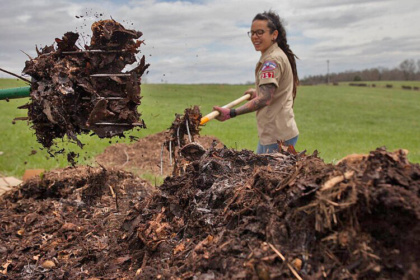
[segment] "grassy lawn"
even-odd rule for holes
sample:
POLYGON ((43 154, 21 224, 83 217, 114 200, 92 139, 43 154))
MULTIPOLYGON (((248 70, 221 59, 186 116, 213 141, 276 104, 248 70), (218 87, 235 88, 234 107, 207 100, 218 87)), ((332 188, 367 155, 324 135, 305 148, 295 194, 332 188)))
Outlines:
MULTIPOLYGON (((346 85, 334 86, 301 86, 298 90, 298 95, 295 105, 295 112, 300 134, 296 150, 301 151, 306 149, 309 154, 318 149, 322 158, 327 162, 333 162, 349 154, 356 153, 366 153, 380 146, 385 146, 390 150, 401 148, 409 149, 409 161, 420 162, 420 147, 419 143, 420 133, 420 91, 403 90, 400 85, 420 86, 420 82, 382 82, 386 84, 395 84, 394 88, 351 87, 346 85)), ((165 130, 170 126, 176 113, 182 113, 185 109, 194 105, 200 105, 203 115, 209 113, 214 105, 223 105, 239 97, 250 86, 242 85, 193 85, 143 84, 142 89, 142 104, 138 107, 148 128, 125 134, 142 137, 165 130)), ((26 98, 10 101, 0 100, 0 171, 1 175, 21 177, 25 169, 39 168, 50 169, 67 166, 68 162, 64 156, 51 158, 36 140, 32 130, 25 121, 12 122, 14 117, 25 116, 26 111, 16 109, 30 100, 26 98), (32 150, 38 151, 32 156, 32 150)), ((201 134, 215 136, 230 148, 255 150, 257 141, 255 114, 249 114, 222 123, 215 120, 211 121, 202 128, 201 134)), ((78 164, 95 164, 93 157, 102 152, 108 145, 118 142, 129 142, 129 138, 117 139, 100 139, 96 136, 82 135, 79 139, 86 145, 82 151, 76 145, 64 143, 63 146, 80 154, 78 164)), ((0 79, 0 88, 24 86, 24 83, 11 79, 0 79)))
POLYGON ((409 160, 420 163, 420 145, 419 147, 420 127, 419 113, 420 109, 420 91, 409 91, 398 88, 393 89, 379 88, 366 88, 341 86, 337 87, 329 86, 317 86, 315 87, 302 87, 296 103, 296 116, 300 129, 301 137, 297 148, 310 151, 317 149, 326 161, 335 161, 347 154, 356 153, 366 153, 380 146, 386 146, 388 150, 403 148, 409 150, 409 160))

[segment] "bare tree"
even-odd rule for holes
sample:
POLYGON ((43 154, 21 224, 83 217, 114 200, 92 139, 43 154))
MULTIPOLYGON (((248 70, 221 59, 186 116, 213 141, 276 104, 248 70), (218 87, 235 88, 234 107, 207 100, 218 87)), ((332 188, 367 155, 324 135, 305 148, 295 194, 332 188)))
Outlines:
POLYGON ((403 71, 405 79, 406 80, 408 80, 413 77, 416 70, 416 67, 414 59, 406 59, 400 64, 400 68, 402 72, 403 71))

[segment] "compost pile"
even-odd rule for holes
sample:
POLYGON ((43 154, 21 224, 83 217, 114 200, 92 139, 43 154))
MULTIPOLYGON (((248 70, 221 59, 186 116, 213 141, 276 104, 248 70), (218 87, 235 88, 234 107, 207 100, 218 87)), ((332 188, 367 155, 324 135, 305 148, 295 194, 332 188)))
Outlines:
MULTIPOLYGON (((419 274, 420 256, 419 246, 420 236, 420 166, 407 161, 406 154, 401 150, 392 153, 381 147, 357 161, 344 161, 337 165, 326 164, 316 155, 293 154, 285 152, 267 155, 257 155, 248 150, 238 151, 209 147, 201 157, 179 167, 181 175, 166 178, 159 191, 145 197, 145 186, 126 173, 111 173, 99 168, 93 177, 81 175, 79 183, 48 179, 48 172, 43 179, 27 184, 0 199, 1 226, 0 261, 0 279, 81 279, 240 279, 413 279, 419 274)), ((69 175, 81 173, 76 169, 66 169, 69 175)))
POLYGON ((392 154, 383 149, 374 150, 366 159, 355 164, 344 162, 337 166, 326 164, 315 155, 308 156, 287 154, 256 155, 248 151, 236 152, 227 149, 209 150, 201 158, 188 165, 183 175, 176 177, 168 177, 160 188, 161 192, 142 202, 138 213, 133 213, 124 228, 128 232, 127 239, 138 256, 136 260, 141 268, 142 279, 153 279, 157 277, 168 279, 178 277, 185 279, 289 279, 302 277, 308 279, 373 279, 399 279, 419 274, 420 254, 419 248, 420 234, 420 165, 409 164, 402 150, 392 154))
POLYGON ((122 136, 125 131, 136 127, 141 128, 146 127, 137 110, 141 98, 140 93, 141 77, 149 66, 145 61, 144 55, 138 62, 136 56, 143 41, 138 40, 143 34, 139 31, 126 29, 119 23, 114 20, 103 20, 95 22, 92 26, 92 36, 90 45, 85 45, 83 49, 77 45, 79 33, 68 32, 60 39, 55 39, 56 45, 46 46, 40 50, 37 49, 38 56, 26 62, 23 73, 30 75, 32 79, 30 95, 31 99, 30 103, 20 108, 28 108, 28 117, 34 129, 38 141, 45 147, 49 148, 53 145, 56 138, 63 138, 66 134, 69 140, 75 142, 80 146, 84 145, 78 140, 77 135, 92 132, 101 138, 117 136, 122 136), (123 69, 134 63, 138 64, 131 70, 122 74, 123 69))
POLYGON ((101 276, 107 275, 107 279, 116 279, 119 275, 119 270, 123 263, 130 262, 128 243, 121 243, 121 226, 126 213, 131 210, 138 202, 149 196, 155 190, 149 183, 134 176, 130 173, 119 170, 78 166, 49 172, 39 178, 30 180, 19 188, 0 197, 0 279, 85 279, 92 275, 101 276))

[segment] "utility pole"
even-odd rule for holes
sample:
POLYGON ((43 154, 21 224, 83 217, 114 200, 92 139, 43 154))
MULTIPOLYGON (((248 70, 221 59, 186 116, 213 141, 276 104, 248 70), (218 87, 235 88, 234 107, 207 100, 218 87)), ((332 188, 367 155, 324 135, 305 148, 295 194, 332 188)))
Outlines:
POLYGON ((329 60, 327 60, 327 86, 329 83, 329 60))

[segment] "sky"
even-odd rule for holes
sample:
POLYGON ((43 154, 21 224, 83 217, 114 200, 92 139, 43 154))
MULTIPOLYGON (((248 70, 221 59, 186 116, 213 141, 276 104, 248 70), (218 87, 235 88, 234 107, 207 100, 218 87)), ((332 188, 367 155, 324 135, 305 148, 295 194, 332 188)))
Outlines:
MULTIPOLYGON (((143 54, 150 65, 149 72, 142 77, 145 83, 174 83, 181 84, 214 83, 241 84, 254 82, 254 68, 261 54, 255 50, 247 34, 255 14, 272 9, 282 18, 287 34, 289 46, 298 57, 297 66, 300 78, 316 75, 381 67, 394 68, 407 59, 420 60, 420 12, 418 0, 231 0, 194 0, 186 1, 164 0, 116 0, 112 1, 80 0, 0 0, 0 68, 20 75, 29 56, 36 57, 35 48, 53 44, 55 38, 60 38, 68 31, 79 32, 88 45, 91 24, 97 20, 113 18, 127 28, 143 32, 141 39, 146 41, 140 48, 139 59, 143 54)), ((0 72, 0 78, 11 78, 11 76, 0 72)))

